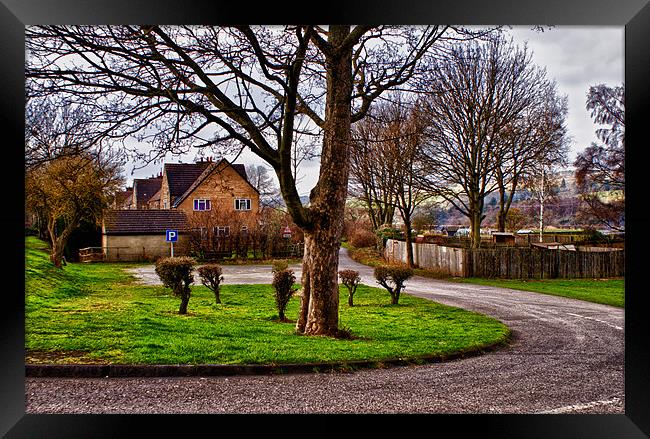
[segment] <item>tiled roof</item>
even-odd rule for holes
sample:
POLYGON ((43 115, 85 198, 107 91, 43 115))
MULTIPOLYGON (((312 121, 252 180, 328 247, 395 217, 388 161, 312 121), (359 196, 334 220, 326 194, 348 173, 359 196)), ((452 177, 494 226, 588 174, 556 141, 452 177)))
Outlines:
POLYGON ((187 190, 203 172, 210 162, 206 161, 188 164, 164 164, 164 172, 167 176, 171 203, 174 203, 176 198, 184 194, 187 190))
POLYGON ((133 186, 136 194, 138 206, 148 202, 150 198, 156 194, 161 188, 162 182, 162 177, 155 177, 157 178, 141 179, 134 179, 133 186))
MULTIPOLYGON (((194 182, 187 187, 184 193, 176 197, 172 197, 172 206, 176 207, 198 186, 211 174, 218 168, 221 163, 225 163, 231 166, 250 186, 250 183, 247 178, 247 173, 243 164, 232 164, 225 159, 222 159, 217 162, 208 162, 208 166, 206 166, 201 174, 196 177, 194 182)), ((251 185, 251 187, 257 191, 257 189, 251 185)))
POLYGON ((132 187, 127 189, 116 193, 115 198, 115 204, 118 208, 122 208, 123 207, 131 204, 132 200, 133 191, 132 187))
POLYGON ((248 181, 248 179, 245 167, 243 164, 231 164, 232 167, 247 181, 248 181))
POLYGON ((128 234, 159 233, 164 234, 167 229, 185 230, 187 224, 184 212, 179 210, 162 210, 153 209, 149 210, 109 210, 104 213, 104 229, 106 234, 128 234))

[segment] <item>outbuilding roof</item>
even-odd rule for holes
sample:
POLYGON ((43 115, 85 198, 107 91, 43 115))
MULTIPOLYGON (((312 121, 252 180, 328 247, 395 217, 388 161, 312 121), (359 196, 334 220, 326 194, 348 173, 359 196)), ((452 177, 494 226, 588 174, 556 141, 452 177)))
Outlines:
POLYGON ((185 213, 179 210, 162 210, 153 209, 149 210, 109 210, 104 213, 104 234, 164 234, 166 230, 170 229, 179 230, 185 230, 187 226, 187 219, 185 213))

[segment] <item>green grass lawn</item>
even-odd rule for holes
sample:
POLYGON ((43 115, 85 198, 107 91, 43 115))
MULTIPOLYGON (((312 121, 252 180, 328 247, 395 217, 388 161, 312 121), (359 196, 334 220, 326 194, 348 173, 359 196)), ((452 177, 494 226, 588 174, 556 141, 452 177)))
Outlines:
POLYGON ((454 280, 459 282, 507 288, 553 295, 577 299, 596 303, 609 305, 624 308, 624 279, 620 278, 612 279, 553 279, 531 280, 492 279, 470 278, 455 278, 454 280))
MULTIPOLYGON (((62 270, 57 270, 49 263, 43 242, 31 237, 26 239, 26 320, 25 324, 26 358, 27 363, 175 364, 269 364, 414 358, 433 355, 447 355, 505 342, 509 337, 509 329, 497 320, 478 314, 405 295, 401 296, 399 305, 389 305, 390 297, 386 291, 361 285, 355 295, 355 307, 347 306, 347 289, 341 288, 340 327, 350 329, 355 338, 350 340, 295 335, 293 323, 278 323, 271 285, 224 285, 221 292, 222 304, 216 305, 211 291, 199 284, 193 287, 187 315, 177 315, 180 300, 165 288, 139 285, 123 269, 137 264, 69 264, 62 270)), ((297 318, 299 298, 293 297, 286 312, 287 318, 297 318)))

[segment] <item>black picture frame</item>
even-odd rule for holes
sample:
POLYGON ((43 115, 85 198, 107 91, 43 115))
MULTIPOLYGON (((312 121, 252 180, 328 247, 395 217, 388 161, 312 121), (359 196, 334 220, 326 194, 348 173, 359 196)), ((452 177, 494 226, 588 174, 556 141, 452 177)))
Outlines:
POLYGON ((206 428, 210 435, 225 431, 226 426, 236 426, 238 436, 255 430, 261 434, 273 433, 275 424, 281 426, 280 431, 290 435, 308 435, 315 424, 305 429, 292 425, 294 419, 252 422, 236 417, 154 415, 25 415, 24 357, 24 291, 23 184, 24 157, 20 147, 24 134, 24 26, 32 24, 122 24, 126 23, 195 24, 226 24, 239 23, 276 24, 303 22, 332 22, 416 24, 606 25, 625 26, 626 133, 627 205, 625 352, 626 413, 621 415, 437 415, 385 420, 366 415, 361 423, 355 419, 341 419, 345 424, 338 427, 319 416, 314 421, 332 429, 331 435, 362 427, 367 435, 388 424, 407 431, 442 434, 446 431, 484 437, 623 438, 649 437, 650 431, 650 362, 647 335, 650 331, 644 296, 648 296, 642 275, 645 269, 644 249, 648 248, 648 233, 644 229, 650 222, 642 202, 648 199, 643 167, 650 163, 646 130, 650 100, 650 4, 645 0, 621 0, 525 1, 503 0, 488 2, 476 0, 438 4, 423 1, 403 3, 398 1, 301 3, 269 2, 259 5, 220 1, 123 0, 101 1, 4 0, 0 6, 1 100, 3 127, 1 163, 5 164, 5 198, 11 206, 0 215, 0 235, 3 239, 5 279, 16 279, 15 283, 6 283, 1 287, 3 308, 0 336, 2 352, 0 433, 6 437, 131 437, 143 426, 147 436, 185 434, 206 428))

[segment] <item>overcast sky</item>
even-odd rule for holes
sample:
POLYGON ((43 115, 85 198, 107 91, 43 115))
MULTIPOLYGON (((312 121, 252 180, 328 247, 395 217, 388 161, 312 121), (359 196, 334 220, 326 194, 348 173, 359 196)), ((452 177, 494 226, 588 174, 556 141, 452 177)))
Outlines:
MULTIPOLYGON (((522 43, 526 40, 533 53, 533 63, 546 68, 548 77, 557 80, 559 94, 568 96, 569 113, 567 120, 569 135, 572 140, 569 161, 573 162, 577 153, 597 140, 595 133, 596 128, 585 108, 586 94, 590 86, 602 83, 612 86, 621 85, 624 80, 624 27, 604 26, 558 26, 541 32, 531 30, 529 26, 515 26, 510 32, 517 43, 522 43)), ((302 170, 303 177, 299 183, 299 194, 308 194, 317 180, 318 164, 312 164, 302 170)), ((161 171, 162 165, 154 164, 130 174, 134 165, 127 165, 127 184, 131 186, 133 178, 146 178, 161 171)), ((239 163, 265 165, 260 159, 251 153, 245 152, 235 161, 239 163)), ((194 161, 194 153, 180 158, 186 163, 194 161)), ((178 158, 169 157, 168 161, 178 162, 178 158)))

